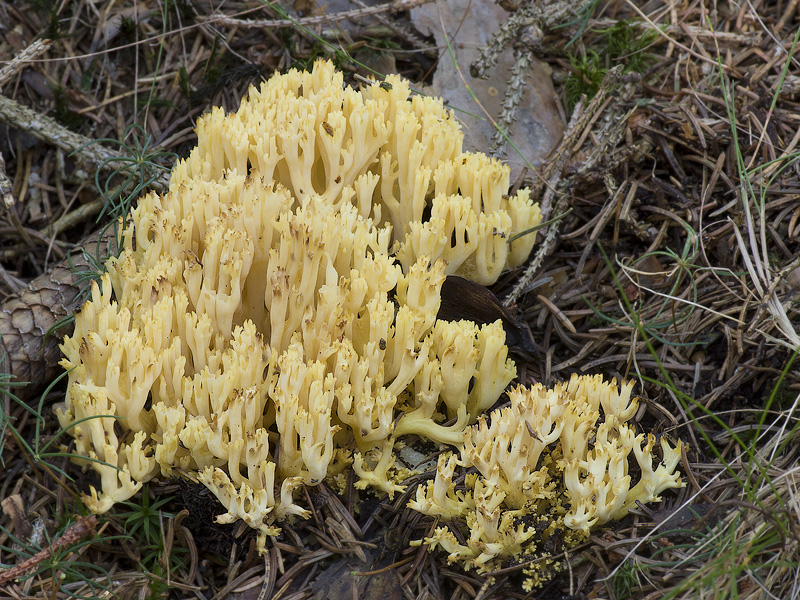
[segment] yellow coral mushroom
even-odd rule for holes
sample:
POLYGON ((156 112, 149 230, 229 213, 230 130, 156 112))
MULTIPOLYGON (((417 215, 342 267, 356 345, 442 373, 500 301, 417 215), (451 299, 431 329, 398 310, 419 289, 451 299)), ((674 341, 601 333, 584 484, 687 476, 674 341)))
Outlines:
POLYGON ((653 469, 655 436, 636 435, 632 426, 624 423, 634 415, 637 402, 631 395, 633 383, 604 382, 601 376, 575 376, 549 390, 538 384, 528 388, 517 387, 509 393, 510 405, 492 412, 488 419, 484 416, 466 432, 460 460, 453 456, 438 463, 435 480, 417 488, 416 497, 408 506, 433 517, 462 517, 468 543, 462 545, 448 528, 438 528, 432 536, 420 541, 432 549, 439 547, 449 554, 449 560, 483 572, 500 567, 502 558, 521 557, 536 550, 529 542, 537 531, 540 542, 556 529, 572 530, 579 539, 593 527, 625 516, 636 503, 658 501, 663 490, 684 486, 675 470, 681 458, 682 443, 674 447, 661 437, 661 462, 653 469), (457 464, 478 469, 476 475, 466 477, 464 490, 456 490, 452 482, 457 464), (632 452, 639 467, 639 480, 633 487, 629 459, 632 452), (538 521, 547 524, 542 530, 535 527, 538 521))
POLYGON ((390 90, 375 84, 358 91, 346 86, 330 63, 318 62, 311 73, 292 71, 252 90, 232 115, 216 109, 198 121, 198 146, 174 167, 168 193, 141 198, 124 227, 121 255, 106 262, 107 271, 76 318, 75 333, 63 341, 64 367, 70 370, 68 392, 58 414, 62 425, 78 438, 77 453, 92 460, 103 485, 87 499, 92 510, 102 511, 134 494, 145 480, 181 473, 204 483, 225 506, 224 523, 241 518, 264 536, 275 534, 280 519, 307 514, 293 499, 299 485, 314 485, 352 464, 359 488, 370 487, 389 493, 403 489, 394 453, 396 437, 413 433, 435 441, 460 445, 465 427, 494 402, 514 375, 500 324, 463 326, 464 334, 437 334, 436 319, 445 274, 465 269, 484 282, 523 258, 508 237, 539 222, 539 211, 524 192, 508 198, 508 168, 484 157, 462 153, 460 127, 438 100, 410 96, 408 84, 394 76, 390 90), (444 242, 435 254, 408 249, 407 238, 440 201, 460 211, 444 223, 444 242), (459 417, 445 427, 447 416, 459 417))
POLYGON ((251 90, 235 114, 215 109, 198 122, 198 146, 174 167, 168 193, 141 198, 124 226, 121 255, 106 261, 107 270, 76 318, 75 331, 62 344, 69 383, 64 403, 56 410, 60 422, 75 438, 76 453, 99 474, 101 487, 84 498, 97 513, 133 495, 146 480, 180 474, 204 483, 225 507, 218 522, 242 520, 259 532, 259 549, 284 519, 309 515, 296 500, 296 489, 339 475, 352 464, 357 486, 394 494, 408 473, 396 460, 397 437, 411 434, 457 447, 461 457, 440 457, 435 480, 417 490, 412 508, 447 519, 465 519, 469 533, 460 539, 443 527, 424 543, 446 549, 451 559, 483 571, 530 550, 535 519, 555 519, 579 532, 625 514, 635 500, 654 501, 663 490, 682 485, 675 471, 681 452, 661 439, 662 463, 653 469, 655 438, 638 435, 625 423, 637 411, 631 385, 608 384, 597 378, 577 378, 550 391, 540 386, 510 392, 511 405, 484 417, 515 375, 501 323, 437 322, 441 288, 447 274, 458 273, 484 284, 493 282, 502 269, 522 263, 532 248, 532 236, 509 243, 510 237, 539 223, 541 215, 524 190, 508 198, 508 168, 482 155, 462 153, 459 125, 437 100, 410 95, 407 81, 390 76, 390 86, 346 87, 330 63, 318 62, 311 73, 292 71, 251 90), (474 466, 463 491, 452 486, 457 467, 474 466), (642 478, 632 486, 627 457, 634 453, 642 478))

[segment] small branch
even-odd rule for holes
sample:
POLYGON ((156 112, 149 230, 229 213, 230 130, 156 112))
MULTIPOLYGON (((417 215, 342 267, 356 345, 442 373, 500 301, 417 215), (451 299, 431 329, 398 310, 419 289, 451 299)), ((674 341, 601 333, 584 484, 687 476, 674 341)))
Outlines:
MULTIPOLYGON (((568 160, 578 150, 589 130, 602 112, 607 108, 606 101, 618 82, 621 74, 621 69, 616 67, 607 73, 600 89, 584 110, 580 101, 576 106, 562 141, 553 153, 543 169, 539 179, 531 188, 532 197, 541 199, 542 219, 547 220, 552 212, 553 201, 562 186, 562 172, 568 160)), ((503 306, 507 308, 514 304, 530 284, 545 258, 554 249, 561 223, 560 219, 548 228, 534 258, 530 261, 524 273, 503 302, 503 306)), ((566 210, 568 202, 566 194, 560 194, 555 204, 555 215, 566 210)), ((593 165, 604 156, 603 152, 595 152, 590 157, 593 165)), ((601 143, 604 151, 608 147, 601 143)), ((623 124, 628 121, 620 120, 623 124)))
MULTIPOLYGON (((38 40, 29 46, 12 59, 9 63, 0 70, 0 89, 20 71, 24 67, 46 51, 51 44, 50 40, 38 40)), ((0 199, 8 210, 16 203, 12 193, 13 186, 7 176, 5 169, 5 163, 0 152, 0 199)))
POLYGON ((59 538, 53 542, 51 546, 44 548, 38 553, 12 568, 0 573, 0 586, 25 575, 54 554, 74 544, 84 538, 94 535, 97 524, 97 518, 94 514, 87 517, 79 516, 74 524, 59 538))
POLYGON ((50 40, 37 40, 18 54, 5 66, 0 71, 0 89, 19 71, 49 49, 51 42, 50 40))
POLYGON ((248 28, 271 28, 315 25, 357 18, 361 18, 386 12, 396 12, 405 11, 420 5, 429 3, 434 0, 394 0, 396 1, 369 7, 311 17, 292 19, 280 19, 276 20, 256 19, 250 20, 233 18, 226 15, 217 14, 206 18, 205 23, 210 24, 220 24, 248 28))
POLYGON ((15 200, 12 193, 13 189, 13 183, 8 179, 5 168, 5 163, 1 152, 0 154, 0 200, 6 209, 10 209, 15 204, 15 200))
POLYGON ((521 44, 514 48, 514 62, 508 82, 501 111, 497 120, 497 128, 494 134, 489 154, 493 157, 500 159, 505 157, 506 138, 503 132, 509 131, 515 120, 517 111, 527 86, 528 70, 535 57, 532 48, 521 44))
MULTIPOLYGON (((371 15, 374 19, 391 30, 399 36, 403 38, 412 46, 417 49, 426 50, 430 51, 430 45, 426 43, 413 33, 405 26, 384 17, 379 13, 372 11, 371 15)), ((370 9, 360 0, 350 0, 363 9, 370 9)))
MULTIPOLYGON (((21 130, 44 142, 57 147, 73 155, 80 161, 88 164, 97 169, 111 159, 120 159, 124 156, 116 151, 105 147, 82 135, 71 131, 58 123, 53 119, 0 94, 0 122, 21 130)), ((163 174, 151 183, 151 188, 159 192, 164 192, 168 187, 169 174, 163 174)))

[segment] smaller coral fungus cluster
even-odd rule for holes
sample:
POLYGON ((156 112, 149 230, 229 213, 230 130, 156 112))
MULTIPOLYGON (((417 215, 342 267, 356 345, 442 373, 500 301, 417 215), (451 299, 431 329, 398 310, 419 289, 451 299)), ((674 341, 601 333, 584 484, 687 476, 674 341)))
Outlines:
POLYGON ((519 387, 509 392, 510 405, 492 412, 488 421, 484 415, 466 433, 459 457, 451 452, 439 456, 435 479, 417 488, 416 499, 408 504, 413 509, 446 520, 455 519, 468 525, 463 544, 448 527, 440 527, 423 542, 431 548, 440 547, 449 553, 449 562, 458 562, 483 572, 499 567, 503 559, 536 553, 537 545, 558 531, 569 531, 576 540, 595 526, 624 517, 635 503, 659 501, 661 491, 684 486, 675 470, 682 456, 682 443, 673 448, 663 436, 660 441, 661 462, 653 468, 655 436, 636 433, 626 422, 637 412, 637 399, 631 397, 633 382, 618 387, 616 381, 604 382, 601 376, 576 376, 550 390, 538 384, 528 388, 519 387), (476 469, 465 477, 463 490, 455 489, 454 476, 457 465, 476 469), (628 459, 632 452, 638 466, 638 482, 632 485, 628 459))

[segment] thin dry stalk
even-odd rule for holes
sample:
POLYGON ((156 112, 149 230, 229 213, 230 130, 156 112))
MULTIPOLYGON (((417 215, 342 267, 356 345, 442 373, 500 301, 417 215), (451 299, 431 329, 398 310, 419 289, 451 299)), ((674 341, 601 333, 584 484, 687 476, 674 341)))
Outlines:
POLYGON ((35 569, 38 565, 47 560, 53 555, 66 549, 83 539, 94 535, 98 521, 94 514, 87 517, 78 516, 73 524, 57 539, 50 545, 21 563, 0 573, 0 585, 19 579, 35 569))

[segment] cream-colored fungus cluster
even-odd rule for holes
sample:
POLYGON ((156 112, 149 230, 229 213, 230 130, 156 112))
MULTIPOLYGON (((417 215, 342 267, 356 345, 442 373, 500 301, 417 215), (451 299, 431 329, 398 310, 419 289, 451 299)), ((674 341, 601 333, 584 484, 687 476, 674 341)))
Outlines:
POLYGON ((635 433, 633 426, 627 424, 639 408, 637 399, 631 396, 633 382, 618 386, 616 380, 605 382, 601 376, 575 376, 550 390, 538 384, 528 388, 518 387, 509 392, 510 405, 492 412, 467 430, 459 456, 449 452, 439 457, 435 479, 417 488, 416 499, 408 504, 415 510, 446 520, 466 521, 468 529, 463 545, 448 527, 440 527, 423 542, 431 548, 440 547, 449 553, 449 560, 484 572, 498 567, 503 559, 536 551, 536 545, 528 542, 535 536, 540 543, 560 529, 586 535, 593 526, 624 517, 637 501, 644 503, 660 500, 661 491, 684 486, 675 470, 682 456, 682 443, 672 446, 663 436, 659 442, 661 458, 654 469, 656 436, 635 433), (472 467, 477 471, 466 476, 464 490, 456 490, 453 481, 457 466, 472 467), (634 485, 628 468, 632 453, 637 465, 638 482, 634 485))
POLYGON ((276 76, 248 96, 235 114, 215 110, 198 123, 198 147, 174 168, 168 193, 143 197, 127 220, 120 257, 108 260, 106 273, 76 318, 75 332, 62 343, 70 385, 58 419, 76 439, 76 450, 101 477, 101 490, 92 489, 86 503, 98 513, 131 496, 150 478, 181 473, 204 482, 226 507, 225 521, 244 520, 263 534, 276 533, 275 522, 307 511, 294 503, 292 491, 302 484, 314 485, 352 465, 359 485, 391 493, 402 488, 393 450, 396 437, 415 433, 435 442, 459 444, 466 426, 495 402, 514 375, 501 324, 436 323, 441 285, 450 270, 490 282, 504 267, 522 261, 530 249, 532 236, 509 245, 508 236, 539 223, 539 210, 524 193, 508 198, 508 169, 493 160, 461 152, 461 131, 438 100, 410 96, 407 83, 398 78, 357 91, 344 85, 330 63, 318 62, 312 73, 296 72, 276 76), (444 237, 435 252, 412 241, 444 237), (437 207, 423 224, 426 208, 437 207))
POLYGON ((480 569, 521 551, 533 530, 516 522, 518 516, 561 505, 565 525, 580 531, 624 514, 635 500, 648 501, 677 481, 672 450, 662 443, 666 464, 652 471, 652 441, 642 442, 624 422, 631 417, 630 388, 604 396, 599 382, 512 392, 512 406, 482 418, 515 376, 501 324, 437 321, 442 282, 450 272, 491 284, 503 269, 523 263, 531 250, 533 236, 509 239, 539 223, 540 211, 524 191, 508 197, 508 168, 482 155, 461 153, 462 134, 452 115, 437 100, 410 95, 407 83, 396 76, 358 91, 346 86, 330 63, 318 62, 312 71, 278 75, 248 94, 235 114, 216 109, 198 121, 198 146, 174 168, 168 193, 142 197, 125 224, 121 255, 106 262, 107 271, 75 319, 75 332, 62 344, 70 380, 64 404, 56 411, 61 424, 75 439, 75 450, 101 479, 84 500, 97 513, 127 499, 152 477, 186 476, 204 483, 226 508, 219 522, 242 520, 259 531, 260 548, 284 518, 308 515, 297 501, 297 488, 354 470, 358 486, 391 494, 400 489, 407 470, 396 463, 395 440, 408 434, 459 448, 462 457, 442 458, 436 480, 418 493, 414 508, 446 519, 465 517, 471 531, 466 547, 444 528, 427 542, 480 569), (477 467, 464 491, 453 488, 452 477, 457 464, 477 467), (632 450, 642 468, 643 480, 631 488, 626 458, 632 450), (602 405, 606 422, 597 425, 602 405))

